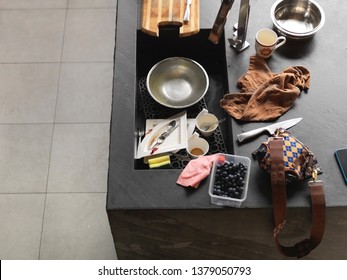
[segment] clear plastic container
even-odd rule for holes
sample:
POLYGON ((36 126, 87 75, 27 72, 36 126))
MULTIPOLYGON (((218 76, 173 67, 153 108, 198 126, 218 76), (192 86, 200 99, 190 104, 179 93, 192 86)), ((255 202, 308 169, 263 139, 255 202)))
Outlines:
POLYGON ((209 190, 209 194, 211 198, 211 203, 216 205, 232 207, 240 207, 242 203, 246 200, 247 196, 249 180, 251 160, 247 157, 220 153, 216 158, 213 164, 210 177, 209 190), (235 198, 217 195, 212 193, 213 191, 216 179, 217 164, 223 164, 226 162, 231 162, 234 164, 243 163, 247 168, 246 173, 244 177, 244 188, 240 198, 235 198))

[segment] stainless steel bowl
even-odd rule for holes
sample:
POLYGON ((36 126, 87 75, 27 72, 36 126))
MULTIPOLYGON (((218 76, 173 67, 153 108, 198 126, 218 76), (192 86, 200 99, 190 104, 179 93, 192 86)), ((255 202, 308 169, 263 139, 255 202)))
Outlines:
POLYGON ((146 85, 151 96, 159 103, 167 107, 174 108, 186 108, 196 103, 202 99, 208 90, 209 84, 209 79, 207 74, 203 67, 193 60, 181 57, 171 57, 161 61, 152 67, 147 76, 146 85))
POLYGON ((317 31, 321 29, 324 24, 325 20, 325 15, 323 10, 320 5, 316 2, 312 0, 280 0, 275 2, 272 6, 271 11, 271 18, 273 22, 275 28, 280 34, 292 39, 306 39, 312 37, 317 31))

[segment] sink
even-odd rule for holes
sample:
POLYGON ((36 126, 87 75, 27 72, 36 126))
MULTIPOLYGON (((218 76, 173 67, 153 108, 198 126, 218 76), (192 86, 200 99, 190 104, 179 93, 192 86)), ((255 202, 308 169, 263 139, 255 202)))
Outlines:
MULTIPOLYGON (((136 70, 137 92, 135 102, 136 109, 135 130, 136 137, 137 132, 144 129, 146 119, 157 118, 167 118, 186 109, 188 118, 195 118, 198 113, 204 108, 213 113, 219 118, 227 117, 227 121, 221 124, 217 132, 212 136, 206 139, 210 144, 210 150, 209 154, 218 152, 229 153, 233 153, 231 120, 228 114, 219 106, 219 102, 222 98, 224 94, 228 92, 228 84, 225 45, 225 39, 223 35, 220 42, 217 46, 208 40, 211 29, 201 29, 197 35, 179 38, 173 29, 160 30, 160 36, 156 37, 148 35, 137 29, 136 70), (158 62, 166 58, 176 56, 190 58, 202 65, 208 74, 210 83, 208 91, 203 100, 192 106, 185 109, 174 109, 165 107, 155 102, 150 96, 146 88, 146 76, 150 69, 158 62)), ((180 151, 180 158, 172 157, 172 167, 176 169, 182 169, 188 162, 186 151, 180 151)), ((143 163, 143 159, 139 159, 134 161, 134 169, 148 169, 148 165, 143 163)), ((138 138, 135 138, 135 148, 136 150, 138 138)))

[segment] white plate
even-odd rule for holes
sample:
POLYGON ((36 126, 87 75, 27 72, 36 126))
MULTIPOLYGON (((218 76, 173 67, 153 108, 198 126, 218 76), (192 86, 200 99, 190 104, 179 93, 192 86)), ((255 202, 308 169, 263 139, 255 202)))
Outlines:
POLYGON ((151 146, 163 132, 165 132, 170 121, 175 120, 177 121, 179 125, 165 140, 161 145, 157 146, 158 150, 153 154, 156 155, 164 153, 176 151, 187 147, 187 118, 186 111, 185 111, 166 119, 148 119, 146 122, 146 135, 138 147, 137 153, 135 158, 138 159, 143 157, 150 156, 152 149, 150 149, 151 146))

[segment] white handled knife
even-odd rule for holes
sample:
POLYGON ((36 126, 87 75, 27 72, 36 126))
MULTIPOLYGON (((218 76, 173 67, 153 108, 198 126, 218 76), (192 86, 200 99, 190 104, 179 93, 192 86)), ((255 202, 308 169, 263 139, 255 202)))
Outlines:
POLYGON ((303 119, 301 118, 296 118, 292 119, 280 122, 263 127, 256 129, 243 133, 237 135, 239 142, 241 142, 247 139, 255 136, 267 131, 272 135, 276 130, 276 129, 280 128, 287 129, 295 125, 303 119))
POLYGON ((185 22, 189 22, 190 18, 190 6, 192 2, 192 0, 187 0, 186 8, 185 11, 184 16, 184 20, 185 22))

